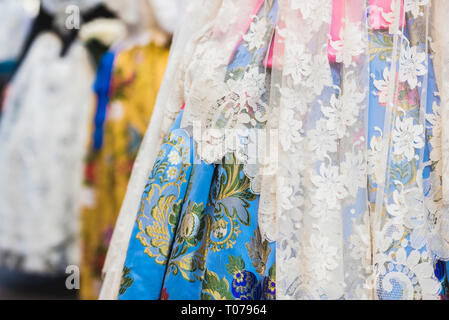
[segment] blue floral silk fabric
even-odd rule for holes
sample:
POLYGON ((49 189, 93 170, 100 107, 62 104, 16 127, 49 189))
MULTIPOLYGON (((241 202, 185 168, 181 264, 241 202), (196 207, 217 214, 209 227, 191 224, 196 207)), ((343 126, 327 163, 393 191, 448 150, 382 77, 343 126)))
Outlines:
POLYGON ((193 164, 194 153, 192 140, 185 131, 179 128, 181 113, 162 147, 142 197, 141 206, 132 235, 125 264, 124 272, 119 299, 237 299, 246 300, 275 299, 275 245, 262 241, 257 225, 257 216, 259 197, 250 192, 250 180, 244 175, 243 167, 230 158, 223 165, 193 164))

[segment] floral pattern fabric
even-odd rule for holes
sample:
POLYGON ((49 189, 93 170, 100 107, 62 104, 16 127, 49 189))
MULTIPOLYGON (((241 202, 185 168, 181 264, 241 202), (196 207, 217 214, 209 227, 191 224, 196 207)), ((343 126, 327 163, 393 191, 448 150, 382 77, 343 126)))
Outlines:
POLYGON ((257 212, 259 197, 251 192, 249 180, 244 174, 242 165, 235 163, 235 159, 228 159, 225 165, 194 164, 194 153, 191 139, 185 130, 178 129, 182 112, 162 147, 142 198, 141 206, 128 251, 119 299, 201 299, 210 300, 237 299, 246 300, 275 299, 275 285, 274 246, 262 241, 257 225, 257 212))
MULTIPOLYGON (((387 236, 384 244, 392 259, 384 255, 378 255, 380 277, 377 289, 377 298, 382 299, 427 299, 437 297, 439 292, 443 293, 448 289, 441 289, 434 271, 438 273, 426 246, 424 217, 425 211, 419 200, 419 194, 423 194, 436 204, 438 197, 433 189, 440 183, 432 181, 433 171, 438 170, 438 159, 431 160, 436 146, 440 100, 437 94, 438 90, 436 84, 432 61, 428 61, 428 67, 426 67, 426 56, 417 52, 417 47, 413 46, 414 35, 421 30, 405 29, 405 35, 410 43, 404 50, 401 63, 414 63, 410 68, 400 68, 399 79, 403 80, 398 89, 397 97, 400 113, 393 125, 391 137, 393 143, 392 156, 390 163, 390 183, 384 191, 390 202, 386 204, 385 212, 396 217, 405 216, 404 229, 394 236, 392 240, 387 236), (420 97, 424 94, 417 84, 428 71, 427 101, 425 106, 420 105, 420 97), (423 176, 419 177, 417 154, 419 149, 423 149, 424 163, 433 163, 422 172, 423 176), (420 108, 424 107, 426 115, 426 129, 419 125, 420 108), (387 249, 391 245, 392 249, 387 249)), ((390 63, 387 58, 392 53, 393 36, 386 31, 373 31, 370 35, 370 71, 373 77, 370 83, 369 132, 369 155, 371 159, 368 163, 372 169, 369 179, 369 197, 372 204, 376 202, 375 194, 377 190, 375 165, 376 155, 379 151, 378 146, 382 133, 378 128, 383 128, 388 94, 389 73, 390 63)), ((389 232, 387 228, 396 228, 395 219, 384 227, 383 232, 389 232)), ((415 25, 412 17, 408 16, 406 23, 409 27, 415 25)))

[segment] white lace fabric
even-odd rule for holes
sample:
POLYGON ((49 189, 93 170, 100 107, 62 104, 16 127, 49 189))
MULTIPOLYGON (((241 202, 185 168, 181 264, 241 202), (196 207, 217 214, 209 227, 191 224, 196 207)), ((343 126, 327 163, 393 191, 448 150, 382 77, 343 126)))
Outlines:
POLYGON ((23 65, 14 79, 5 102, 0 128, 0 263, 9 267, 29 272, 47 274, 63 273, 68 265, 78 264, 79 249, 77 241, 78 235, 78 208, 88 127, 93 99, 91 87, 93 82, 93 72, 87 52, 81 44, 74 43, 66 56, 60 58, 61 42, 57 37, 48 32, 39 36, 33 45, 23 65))
POLYGON ((334 47, 338 47, 336 62, 341 63, 341 87, 333 84, 328 55, 328 36, 333 8, 329 1, 320 1, 314 5, 293 1, 280 1, 280 27, 275 44, 281 49, 273 55, 279 60, 275 63, 283 68, 273 71, 272 96, 272 126, 280 131, 279 166, 276 176, 276 196, 270 201, 276 201, 275 229, 271 228, 269 234, 277 243, 276 261, 277 265, 277 298, 282 299, 337 299, 369 296, 369 292, 364 286, 369 273, 370 242, 360 238, 355 245, 348 242, 350 234, 369 236, 368 203, 363 194, 366 189, 366 146, 365 131, 368 93, 367 50, 368 44, 363 13, 365 9, 361 1, 353 1, 345 14, 346 28, 341 31, 341 43, 330 43, 334 47), (359 200, 359 212, 349 212, 359 200))
MULTIPOLYGON (((276 211, 274 237, 277 242, 277 298, 282 299, 430 299, 439 298, 439 282, 433 274, 433 267, 437 259, 446 259, 447 209, 443 206, 441 196, 442 171, 432 170, 429 177, 423 183, 423 170, 429 166, 437 166, 442 159, 438 151, 439 106, 435 103, 432 115, 426 114, 429 64, 428 35, 422 33, 415 39, 408 40, 400 23, 400 1, 393 1, 393 22, 389 29, 393 40, 389 61, 391 66, 385 70, 384 89, 386 109, 383 128, 376 128, 378 135, 368 142, 368 102, 370 69, 367 12, 365 0, 345 2, 344 25, 340 32, 340 39, 329 44, 336 50, 336 62, 341 64, 339 85, 331 84, 329 63, 325 51, 331 15, 327 0, 317 5, 292 0, 282 1, 280 23, 285 25, 279 32, 283 56, 279 54, 277 64, 283 67, 272 83, 272 90, 279 90, 278 99, 272 99, 274 117, 278 114, 281 146, 277 176, 276 211), (397 94, 402 87, 411 90, 419 87, 421 91, 418 103, 418 114, 402 109, 404 98, 397 94), (416 168, 416 176, 404 185, 394 173, 399 168, 416 168), (432 149, 429 162, 424 161, 424 133, 427 129, 432 149), (374 195, 375 202, 367 200, 370 193, 374 195)), ((412 24, 428 25, 430 1, 405 1, 405 13, 414 17, 412 24)))
POLYGON ((185 90, 184 94, 186 106, 181 126, 190 130, 197 145, 196 149, 200 159, 208 163, 220 163, 226 154, 234 153, 239 161, 245 165, 245 173, 252 179, 251 189, 256 193, 260 192, 259 166, 262 161, 256 153, 247 152, 258 145, 257 134, 265 131, 269 110, 269 104, 265 95, 267 91, 266 80, 271 75, 264 62, 274 30, 274 25, 267 16, 272 8, 273 2, 267 1, 244 0, 246 1, 225 1, 221 7, 216 19, 210 23, 210 29, 199 42, 186 69, 185 90), (246 48, 253 53, 253 58, 244 69, 234 72, 228 72, 228 66, 236 53, 236 45, 242 40, 246 48))

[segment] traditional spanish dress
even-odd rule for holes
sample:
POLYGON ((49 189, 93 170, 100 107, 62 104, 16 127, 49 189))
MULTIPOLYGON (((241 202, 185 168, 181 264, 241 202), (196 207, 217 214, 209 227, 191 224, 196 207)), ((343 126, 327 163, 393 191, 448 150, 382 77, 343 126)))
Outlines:
MULTIPOLYGON (((247 71, 247 66, 257 60, 260 70, 269 70, 263 82, 256 77, 242 77, 251 85, 264 89, 260 99, 276 99, 277 87, 293 90, 292 97, 302 88, 301 94, 313 96, 318 99, 301 105, 304 96, 289 100, 288 111, 281 115, 281 146, 291 165, 301 174, 283 178, 296 179, 289 184, 278 178, 278 209, 286 214, 277 216, 280 236, 270 243, 261 231, 260 207, 267 205, 252 188, 247 173, 232 153, 226 155, 223 164, 208 164, 197 158, 194 140, 181 124, 188 110, 181 111, 162 146, 143 193, 127 253, 118 299, 318 299, 437 299, 447 295, 447 266, 437 258, 446 259, 444 237, 446 211, 441 194, 441 134, 440 101, 426 35, 425 10, 426 2, 370 0, 367 15, 369 24, 366 47, 358 24, 342 18, 351 10, 343 0, 333 0, 330 37, 323 63, 321 49, 285 41, 276 49, 271 63, 270 45, 277 37, 289 39, 295 23, 280 25, 277 12, 301 12, 296 18, 316 26, 324 16, 315 13, 324 12, 329 1, 279 1, 266 1, 271 10, 256 12, 227 68, 227 85, 247 71), (294 60, 276 64, 276 54, 285 49, 286 58, 293 52, 294 60), (270 75, 284 67, 284 82, 270 82, 270 75), (366 72, 366 84, 355 82, 365 76, 355 70, 366 72), (252 51, 253 43, 263 44, 260 50, 252 51), (399 8, 402 18, 392 15, 399 8), (361 54, 365 49, 367 54, 365 63, 361 54), (393 25, 401 31, 389 32, 393 25), (265 17, 270 23, 258 24, 265 17), (311 58, 312 49, 320 53, 311 58)), ((249 98, 233 87, 237 99, 249 98)), ((287 92, 279 92, 284 99, 287 92)))

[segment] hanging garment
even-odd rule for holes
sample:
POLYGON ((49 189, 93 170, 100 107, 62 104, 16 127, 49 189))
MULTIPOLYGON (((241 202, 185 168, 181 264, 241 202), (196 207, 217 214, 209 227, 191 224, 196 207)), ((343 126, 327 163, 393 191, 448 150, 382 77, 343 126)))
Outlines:
MULTIPOLYGON (((111 242, 110 263, 105 265, 106 278, 102 298, 138 299, 261 299, 272 297, 279 299, 439 299, 447 293, 444 261, 448 260, 448 212, 441 188, 448 178, 443 169, 442 129, 445 122, 433 65, 433 54, 428 37, 432 1, 373 0, 369 1, 239 0, 213 3, 220 8, 209 12, 209 20, 189 41, 178 64, 178 74, 168 74, 176 99, 167 99, 164 106, 167 113, 162 122, 175 124, 167 134, 156 161, 135 169, 133 175, 147 175, 148 166, 154 166, 145 186, 138 178, 132 179, 122 210, 131 210, 117 221, 117 242, 111 242), (126 236, 129 218, 138 214, 129 242, 126 236), (117 267, 125 260, 121 285, 117 284, 117 267), (259 132, 275 138, 269 147, 259 132), (126 260, 117 252, 127 241, 126 260), (243 188, 229 200, 225 196, 235 188, 243 188), (228 237, 238 226, 239 233, 227 243, 228 237), (139 188, 143 194, 140 202, 135 198, 139 188), (179 114, 179 106, 184 102, 184 111, 179 114), (224 247, 216 247, 222 239, 224 247), (179 115, 175 123, 172 114, 179 115)), ((187 27, 203 3, 197 1, 183 22, 187 27)), ((143 141, 142 148, 146 155, 150 144, 143 141)))
POLYGON ((88 197, 82 211, 82 246, 81 299, 94 299, 98 298, 101 285, 101 272, 109 243, 120 206, 125 194, 131 170, 144 134, 151 117, 158 90, 163 77, 169 50, 152 44, 144 46, 138 46, 119 53, 112 65, 113 53, 108 53, 103 59, 106 65, 101 73, 106 75, 97 82, 97 88, 102 88, 102 96, 107 96, 109 101, 104 101, 105 97, 99 98, 98 103, 107 106, 106 110, 98 110, 94 140, 94 148, 88 156, 85 174, 85 193, 88 197), (110 87, 107 74, 112 71, 112 78, 110 87), (105 119, 104 125, 98 126, 101 119, 105 119))
POLYGON ((77 238, 79 229, 78 222, 79 199, 82 182, 82 161, 85 153, 92 95, 91 90, 93 75, 88 54, 84 47, 76 41, 72 46, 65 57, 60 57, 62 42, 52 33, 45 33, 38 37, 24 63, 15 77, 5 102, 4 114, 0 125, 0 262, 3 266, 28 272, 45 274, 64 273, 68 265, 77 265, 79 256, 77 238))

